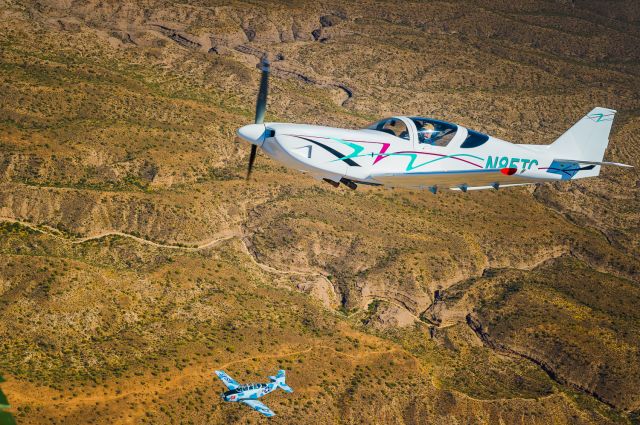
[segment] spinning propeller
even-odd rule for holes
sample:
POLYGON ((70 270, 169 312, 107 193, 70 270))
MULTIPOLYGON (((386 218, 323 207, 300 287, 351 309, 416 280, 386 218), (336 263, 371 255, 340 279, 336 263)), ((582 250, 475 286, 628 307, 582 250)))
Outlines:
MULTIPOLYGON (((261 131, 261 135, 257 138, 264 140, 264 133, 266 129, 263 124, 267 105, 268 83, 270 68, 270 63, 268 59, 268 55, 265 53, 261 60, 261 68, 262 72, 256 106, 255 122, 254 126, 245 126, 247 127, 251 127, 256 130, 256 126, 262 126, 261 131)), ((248 181, 251 175, 254 162, 256 157, 258 145, 252 142, 248 167, 247 176, 246 178, 248 181)))

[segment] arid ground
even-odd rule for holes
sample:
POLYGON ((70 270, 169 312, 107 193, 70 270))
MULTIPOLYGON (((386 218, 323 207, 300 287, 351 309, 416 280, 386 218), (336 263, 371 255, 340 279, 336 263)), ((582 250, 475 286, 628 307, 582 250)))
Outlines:
POLYGON ((195 1, 0 0, 0 372, 7 381, 1 384, 19 424, 166 424, 267 423, 267 419, 243 405, 222 402, 214 369, 223 369, 241 382, 263 382, 282 367, 295 393, 274 392, 263 401, 277 413, 270 423, 323 424, 640 424, 640 77, 640 4, 635 0, 554 0, 401 2, 383 1, 195 1), (236 127, 252 122, 259 75, 256 65, 263 52, 270 52, 273 70, 267 120, 362 128, 380 116, 421 115, 452 121, 518 143, 549 144, 596 105, 618 110, 605 160, 632 164, 634 169, 604 168, 599 179, 472 193, 440 193, 374 188, 337 188, 285 168, 260 154, 251 181, 244 182, 249 146, 235 138, 236 127))

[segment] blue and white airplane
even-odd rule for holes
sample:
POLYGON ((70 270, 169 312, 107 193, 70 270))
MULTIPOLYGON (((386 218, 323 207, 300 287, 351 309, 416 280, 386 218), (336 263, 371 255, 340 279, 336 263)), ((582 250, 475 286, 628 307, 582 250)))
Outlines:
POLYGON ((270 382, 266 383, 247 384, 241 385, 223 371, 215 371, 216 375, 226 386, 229 390, 221 394, 221 396, 225 402, 241 402, 249 406, 260 413, 268 417, 272 417, 276 414, 257 399, 279 388, 290 394, 294 390, 285 383, 285 370, 280 370, 276 376, 269 376, 270 382))

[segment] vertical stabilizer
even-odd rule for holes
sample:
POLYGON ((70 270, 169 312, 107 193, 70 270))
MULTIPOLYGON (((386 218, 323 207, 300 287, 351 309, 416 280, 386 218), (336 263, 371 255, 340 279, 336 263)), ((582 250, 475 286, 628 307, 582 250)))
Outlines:
MULTIPOLYGON (((548 147, 555 158, 560 159, 581 162, 579 161, 602 162, 609 140, 609 136, 615 114, 615 110, 600 107, 596 107, 568 130, 548 147)), ((578 174, 574 178, 580 178, 597 176, 600 172, 600 165, 593 165, 586 167, 577 167, 578 174)))
POLYGON ((601 162, 608 144, 610 131, 616 111, 611 109, 596 107, 580 120, 548 147, 557 158, 570 158, 575 160, 579 160, 601 162))
POLYGON ((275 381, 278 386, 283 390, 286 392, 291 393, 293 392, 293 389, 286 384, 286 377, 285 372, 284 370, 280 370, 276 376, 276 380, 275 381))

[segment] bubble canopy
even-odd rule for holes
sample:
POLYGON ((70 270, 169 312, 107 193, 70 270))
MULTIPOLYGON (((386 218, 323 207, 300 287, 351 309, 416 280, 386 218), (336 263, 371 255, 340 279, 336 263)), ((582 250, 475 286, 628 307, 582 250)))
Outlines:
POLYGON ((435 146, 447 146, 456 134, 458 127, 454 124, 435 119, 420 117, 393 117, 380 120, 368 126, 367 129, 379 131, 387 133, 406 140, 410 140, 410 133, 404 120, 407 119, 415 126, 418 138, 417 142, 421 144, 427 144, 435 146))
POLYGON ((428 144, 436 146, 447 146, 455 135, 458 129, 457 125, 443 121, 429 118, 419 117, 410 117, 411 121, 415 124, 418 136, 418 142, 422 144, 428 144))
POLYGON ((368 126, 367 129, 374 130, 386 133, 398 137, 402 138, 406 140, 410 140, 409 132, 407 126, 401 118, 395 117, 390 118, 386 118, 373 123, 368 126))

